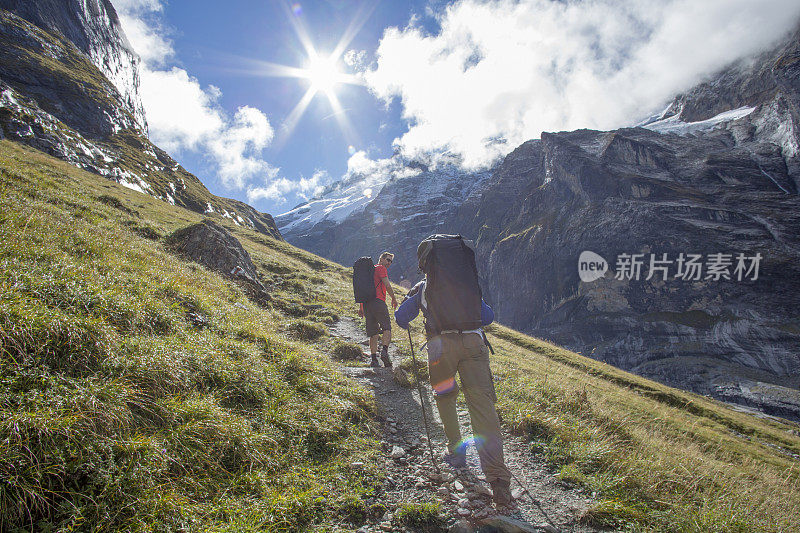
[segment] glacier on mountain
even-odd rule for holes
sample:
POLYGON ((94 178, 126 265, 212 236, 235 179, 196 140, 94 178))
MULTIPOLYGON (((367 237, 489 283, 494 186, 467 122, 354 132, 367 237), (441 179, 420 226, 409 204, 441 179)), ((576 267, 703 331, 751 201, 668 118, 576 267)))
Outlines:
POLYGON ((739 108, 720 113, 713 117, 705 120, 690 122, 683 121, 678 114, 666 118, 643 124, 642 127, 659 133, 666 134, 670 133, 680 135, 687 135, 710 130, 720 124, 740 119, 752 113, 756 108, 744 106, 739 108))

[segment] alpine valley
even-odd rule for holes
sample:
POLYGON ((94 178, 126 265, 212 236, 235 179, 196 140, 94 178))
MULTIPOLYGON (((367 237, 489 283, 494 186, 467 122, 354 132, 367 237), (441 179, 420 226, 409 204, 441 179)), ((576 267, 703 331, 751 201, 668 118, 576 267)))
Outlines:
POLYGON ((450 162, 434 164, 392 158, 379 172, 356 174, 275 219, 286 241, 348 266, 361 255, 389 250, 397 254, 390 278, 412 282, 419 278, 415 260, 418 242, 432 233, 459 233, 475 241, 483 291, 502 323, 663 383, 711 396, 759 412, 800 420, 800 167, 800 32, 796 32, 770 51, 735 63, 675 99, 663 112, 633 127, 609 131, 584 130, 550 133, 522 144, 491 168, 478 172, 463 172, 450 162), (582 251, 593 251, 608 262, 608 273, 594 282, 581 282, 577 262, 582 251), (680 269, 689 254, 699 255, 707 269, 712 255, 723 262, 724 276, 705 270, 688 278, 680 269), (642 262, 640 276, 617 267, 617 260, 629 256, 642 262), (740 254, 751 273, 745 277, 735 271, 740 254), (651 258, 664 268, 649 274, 651 258), (758 274, 752 269, 758 253, 758 274))
MULTIPOLYGON (((462 532, 492 531, 766 533, 795 532, 800 521, 800 304, 800 32, 759 57, 737 63, 674 99, 663 112, 625 130, 543 133, 481 171, 466 170, 450 153, 417 161, 396 157, 360 163, 314 198, 275 219, 238 200, 220 198, 148 138, 148 116, 154 128, 160 117, 142 105, 139 62, 110 0, 0 0, 0 531, 275 532, 462 532), (489 362, 504 441, 504 461, 513 475, 511 507, 497 500, 477 454, 483 440, 470 414, 470 389, 457 407, 467 466, 455 469, 443 461, 449 450, 423 360, 424 327, 418 319, 387 347, 394 368, 371 368, 362 320, 353 301, 353 261, 388 249, 396 254, 389 272, 398 296, 419 277, 415 260, 418 241, 433 233, 460 233, 474 241, 482 290, 499 319, 484 330, 495 351, 489 362), (688 277, 689 258, 700 255, 703 271, 688 277), (580 256, 589 257, 595 270, 579 270, 580 256), (641 261, 640 272, 625 268, 625 259, 641 261)), ((146 2, 231 17, 237 33, 245 17, 262 31, 261 3, 146 2)), ((290 18, 322 13, 332 4, 374 6, 376 2, 281 2, 290 18)), ((314 139, 294 132, 304 157, 314 139)), ((288 18, 274 26, 285 30, 299 19, 288 18)))

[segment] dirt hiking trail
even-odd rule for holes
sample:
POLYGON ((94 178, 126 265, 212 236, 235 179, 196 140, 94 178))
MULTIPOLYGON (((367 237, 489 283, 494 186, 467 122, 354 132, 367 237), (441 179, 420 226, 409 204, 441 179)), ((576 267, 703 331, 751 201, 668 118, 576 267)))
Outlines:
MULTIPOLYGON (((394 522, 394 511, 403 503, 439 502, 443 516, 450 517, 445 525, 427 531, 449 531, 455 533, 504 531, 571 532, 579 533, 601 531, 580 523, 580 517, 592 503, 592 497, 579 489, 570 488, 555 477, 553 469, 530 453, 530 445, 503 429, 505 461, 510 470, 526 487, 521 486, 517 480, 512 480, 511 488, 521 512, 508 518, 499 516, 491 503, 491 491, 483 476, 475 446, 470 444, 467 449, 468 468, 456 471, 440 460, 446 449, 446 441, 430 387, 425 382, 425 406, 439 472, 432 466, 417 388, 402 387, 391 368, 372 368, 360 366, 341 366, 340 371, 373 392, 382 420, 382 441, 387 477, 382 492, 374 503, 382 503, 388 509, 383 516, 359 529, 361 533, 384 531, 412 531, 394 522), (535 502, 524 492, 527 487, 535 502)), ((363 326, 352 319, 345 317, 330 327, 331 336, 362 345, 367 341, 363 326)), ((471 437, 470 418, 461 395, 458 409, 462 432, 465 438, 471 437)), ((388 352, 396 366, 401 360, 393 344, 388 352)), ((426 363, 428 354, 415 348, 417 360, 426 363)), ((406 335, 405 331, 398 328, 392 333, 406 335)), ((366 354, 362 363, 369 363, 366 354)))

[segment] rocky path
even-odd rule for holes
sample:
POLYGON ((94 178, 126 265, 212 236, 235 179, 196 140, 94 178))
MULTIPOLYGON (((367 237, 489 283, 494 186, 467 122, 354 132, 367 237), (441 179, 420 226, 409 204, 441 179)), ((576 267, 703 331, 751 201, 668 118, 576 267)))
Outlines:
MULTIPOLYGON (((442 514, 450 518, 441 530, 454 532, 529 531, 589 532, 595 530, 579 523, 579 518, 591 503, 591 498, 579 490, 570 489, 553 476, 553 472, 545 463, 532 455, 521 439, 504 432, 505 462, 517 478, 526 485, 533 499, 525 493, 525 488, 516 480, 512 480, 512 490, 521 509, 515 520, 498 515, 492 505, 490 489, 482 474, 474 445, 468 447, 468 469, 455 471, 440 461, 445 450, 445 438, 430 389, 427 385, 425 403, 438 471, 431 460, 417 389, 406 388, 400 385, 391 369, 356 366, 341 366, 342 372, 372 390, 385 421, 383 428, 383 446, 387 476, 383 494, 376 500, 387 507, 386 513, 376 521, 361 528, 360 532, 385 531, 403 531, 394 518, 394 512, 399 504, 411 502, 440 502, 442 514)), ((343 318, 330 328, 332 335, 350 342, 362 343, 366 338, 362 327, 350 318, 343 318)), ((471 435, 470 420, 466 408, 461 406, 459 412, 463 436, 471 435)), ((398 363, 394 348, 390 348, 390 356, 398 363)), ((417 358, 425 360, 426 354, 418 354, 417 358)))

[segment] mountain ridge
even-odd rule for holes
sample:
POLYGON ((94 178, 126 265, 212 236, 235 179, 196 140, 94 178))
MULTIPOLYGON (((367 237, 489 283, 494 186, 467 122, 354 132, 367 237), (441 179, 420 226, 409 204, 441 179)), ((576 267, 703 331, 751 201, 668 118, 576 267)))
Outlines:
MULTIPOLYGON (((131 107, 112 82, 98 69, 89 56, 59 32, 53 34, 9 11, 0 10, 0 135, 34 147, 138 191, 213 217, 222 217, 280 238, 280 233, 270 215, 259 211, 241 201, 219 197, 210 193, 198 178, 184 169, 165 152, 150 142, 136 118, 136 106, 131 107)), ((129 55, 128 49, 111 47, 129 55)), ((112 34, 119 26, 111 26, 109 30, 112 34)))
POLYGON ((120 94, 128 111, 133 115, 139 128, 146 134, 147 124, 144 108, 139 95, 139 68, 140 58, 129 42, 122 28, 116 11, 110 0, 87 0, 81 3, 69 2, 61 2, 57 0, 38 0, 34 2, 26 0, 0 0, 0 8, 11 12, 50 33, 58 32, 88 57, 92 62, 115 87, 120 94))

